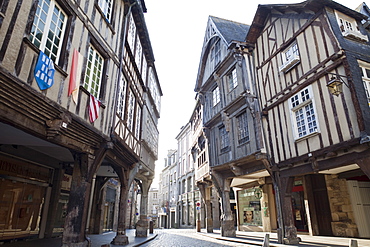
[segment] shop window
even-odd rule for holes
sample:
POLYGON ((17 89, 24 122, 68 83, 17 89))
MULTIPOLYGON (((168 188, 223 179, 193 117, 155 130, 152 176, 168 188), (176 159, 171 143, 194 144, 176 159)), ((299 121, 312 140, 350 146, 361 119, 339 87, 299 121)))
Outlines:
POLYGON ((247 189, 239 191, 238 192, 238 198, 239 208, 238 206, 239 214, 239 224, 241 225, 245 225, 262 226, 262 222, 261 207, 260 200, 256 197, 255 192, 255 191, 252 187, 251 189, 247 189))

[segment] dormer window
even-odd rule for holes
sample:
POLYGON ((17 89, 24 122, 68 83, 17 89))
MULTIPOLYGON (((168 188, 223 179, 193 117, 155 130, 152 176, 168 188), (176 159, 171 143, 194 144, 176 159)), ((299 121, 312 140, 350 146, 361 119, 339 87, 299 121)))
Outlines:
POLYGON ((336 11, 335 12, 337 19, 337 21, 343 36, 347 38, 363 41, 368 41, 368 39, 367 35, 363 35, 360 31, 356 21, 355 19, 348 16, 340 12, 336 11))
POLYGON ((282 55, 282 60, 283 64, 284 65, 280 66, 279 70, 286 73, 287 72, 300 62, 299 52, 297 43, 295 42, 293 42, 290 46, 281 53, 282 55))

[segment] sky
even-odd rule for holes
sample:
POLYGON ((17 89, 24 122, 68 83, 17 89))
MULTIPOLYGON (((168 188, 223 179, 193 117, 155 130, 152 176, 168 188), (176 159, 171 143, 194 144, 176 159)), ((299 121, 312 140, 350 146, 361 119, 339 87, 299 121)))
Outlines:
MULTIPOLYGON (((144 0, 147 8, 147 13, 144 14, 155 59, 155 64, 159 80, 163 94, 161 101, 161 115, 158 126, 159 132, 159 140, 158 159, 156 163, 155 178, 151 186, 158 188, 158 176, 164 167, 164 160, 169 149, 177 149, 177 144, 176 137, 179 133, 182 127, 188 123, 195 105, 195 97, 196 95, 194 91, 200 58, 207 22, 210 15, 246 24, 251 24, 258 6, 258 4, 275 4, 296 3, 303 2, 299 0, 265 0, 261 1, 241 0, 199 0, 195 1, 165 0, 144 0)), ((353 9, 360 5, 364 1, 358 0, 337 0, 336 2, 353 9)))

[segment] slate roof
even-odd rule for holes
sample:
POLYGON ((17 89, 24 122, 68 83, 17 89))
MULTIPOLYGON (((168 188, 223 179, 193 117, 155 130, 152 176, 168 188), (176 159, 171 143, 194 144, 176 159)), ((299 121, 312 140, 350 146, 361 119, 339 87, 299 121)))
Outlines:
POLYGON ((370 10, 368 6, 367 6, 365 2, 364 2, 358 6, 355 10, 365 15, 370 18, 370 10))
POLYGON ((250 27, 250 25, 248 25, 216 17, 212 16, 210 16, 210 18, 213 22, 225 40, 226 40, 227 44, 230 44, 232 40, 233 41, 237 41, 244 42, 250 27))

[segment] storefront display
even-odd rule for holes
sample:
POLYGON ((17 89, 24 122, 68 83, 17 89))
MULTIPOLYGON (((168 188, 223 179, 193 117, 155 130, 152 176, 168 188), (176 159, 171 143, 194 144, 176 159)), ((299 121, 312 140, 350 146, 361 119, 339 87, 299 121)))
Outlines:
POLYGON ((256 197, 255 191, 252 187, 251 189, 247 189, 239 191, 238 192, 239 215, 239 225, 243 225, 262 226, 261 207, 260 201, 258 197, 256 197))
POLYGON ((0 239, 5 240, 22 237, 28 237, 37 236, 39 233, 41 221, 41 215, 43 208, 46 204, 45 200, 46 196, 46 189, 49 185, 49 180, 51 172, 51 169, 11 158, 6 156, 0 156, 0 239))

